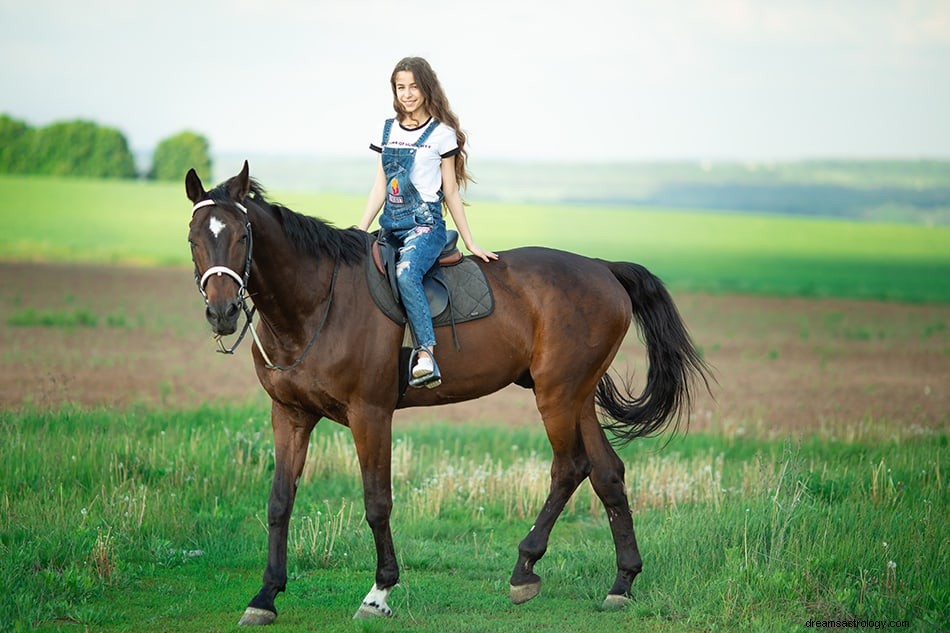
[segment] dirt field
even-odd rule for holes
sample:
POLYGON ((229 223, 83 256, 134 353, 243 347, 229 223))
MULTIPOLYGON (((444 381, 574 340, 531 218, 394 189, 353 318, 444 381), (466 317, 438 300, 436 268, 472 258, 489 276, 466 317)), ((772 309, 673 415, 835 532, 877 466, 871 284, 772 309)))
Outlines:
MULTIPOLYGON (((691 427, 786 431, 885 420, 888 424, 945 427, 950 417, 950 306, 926 306, 831 300, 778 299, 687 294, 675 297, 699 347, 716 370, 715 400, 699 394, 691 427)), ((31 405, 42 409, 72 403, 90 407, 124 407, 136 405, 189 409, 210 402, 265 400, 251 365, 249 337, 235 356, 217 355, 190 270, 0 263, 0 408, 9 410, 31 405), (87 325, 39 325, 40 320, 65 321, 83 315, 87 325)), ((472 403, 398 412, 397 420, 489 421, 518 424, 538 421, 531 392, 514 387, 472 403)), ((642 347, 635 336, 629 336, 615 366, 622 374, 631 372, 640 386, 645 375, 642 347)))

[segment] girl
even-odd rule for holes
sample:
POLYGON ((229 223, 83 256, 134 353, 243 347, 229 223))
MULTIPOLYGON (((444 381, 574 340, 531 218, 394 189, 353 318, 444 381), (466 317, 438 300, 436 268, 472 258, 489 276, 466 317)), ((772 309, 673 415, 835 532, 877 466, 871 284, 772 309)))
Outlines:
POLYGON ((442 203, 447 207, 467 249, 485 262, 497 259, 497 255, 480 247, 474 242, 468 224, 460 191, 470 179, 466 169, 465 136, 434 72, 426 60, 409 56, 398 63, 390 78, 396 117, 385 122, 380 144, 370 144, 371 149, 381 154, 374 181, 359 228, 366 231, 382 209, 379 226, 400 244, 397 269, 397 283, 417 345, 410 360, 411 369, 410 386, 436 387, 442 382, 434 357, 435 335, 431 315, 422 284, 423 276, 435 262, 445 242, 446 227, 441 208, 442 203))

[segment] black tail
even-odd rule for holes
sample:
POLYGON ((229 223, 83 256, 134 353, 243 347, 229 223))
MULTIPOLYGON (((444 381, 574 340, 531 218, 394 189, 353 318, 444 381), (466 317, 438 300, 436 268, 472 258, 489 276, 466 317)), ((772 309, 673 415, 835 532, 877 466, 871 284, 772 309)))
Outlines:
POLYGON ((671 297, 660 279, 638 264, 604 262, 629 294, 633 305, 633 315, 645 340, 649 364, 646 385, 641 396, 631 396, 628 384, 618 388, 610 374, 603 375, 596 390, 596 402, 602 413, 613 421, 603 424, 615 435, 615 442, 622 445, 635 439, 660 433, 672 422, 677 424, 685 413, 687 421, 691 404, 691 392, 694 382, 701 380, 708 392, 710 370, 698 353, 671 297))

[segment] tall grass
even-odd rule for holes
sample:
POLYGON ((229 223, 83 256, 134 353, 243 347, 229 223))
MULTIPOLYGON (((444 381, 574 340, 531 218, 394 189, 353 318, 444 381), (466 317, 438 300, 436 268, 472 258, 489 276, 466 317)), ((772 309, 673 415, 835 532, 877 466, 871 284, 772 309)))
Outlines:
MULTIPOLYGON (((526 245, 550 246, 613 260, 635 261, 650 267, 675 289, 826 297, 835 296, 907 301, 950 302, 950 227, 932 227, 673 210, 581 205, 474 203, 467 212, 479 243, 496 251, 526 245)), ((190 208, 180 184, 92 181, 0 176, 0 215, 5 229, 0 235, 0 250, 4 259, 108 262, 187 265, 190 255, 185 240, 190 208)), ((352 226, 365 201, 359 196, 297 193, 272 195, 273 199, 305 214, 321 217, 339 226, 352 226)))
MULTIPOLYGON (((823 435, 793 441, 732 434, 699 434, 635 443, 622 451, 645 569, 634 585, 634 604, 621 614, 600 613, 596 608, 612 581, 614 561, 607 520, 586 483, 566 509, 537 568, 546 581, 542 597, 518 608, 507 603, 507 579, 517 548, 547 494, 550 452, 542 429, 444 426, 397 429, 393 452, 394 532, 404 577, 392 600, 401 617, 368 630, 482 630, 527 631, 595 626, 647 631, 801 629, 809 618, 908 620, 912 630, 946 629, 950 587, 943 570, 950 568, 947 435, 921 429, 893 429, 881 421, 850 437, 823 435)), ((14 629, 58 630, 76 623, 97 630, 218 630, 231 626, 258 585, 266 550, 266 502, 272 469, 272 445, 265 408, 207 409, 172 414, 145 410, 0 413, 0 552, 5 567, 0 579, 0 622, 14 629)), ((289 588, 278 604, 284 627, 353 630, 349 618, 372 581, 375 552, 363 518, 360 477, 348 431, 324 421, 314 433, 291 527, 289 588)))

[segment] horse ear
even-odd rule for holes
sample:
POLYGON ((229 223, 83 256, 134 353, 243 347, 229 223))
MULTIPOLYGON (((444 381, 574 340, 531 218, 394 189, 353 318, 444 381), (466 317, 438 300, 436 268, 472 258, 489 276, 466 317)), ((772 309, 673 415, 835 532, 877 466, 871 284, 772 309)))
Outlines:
POLYGON ((202 199, 203 199, 206 193, 200 180, 194 168, 191 168, 188 172, 185 178, 186 192, 187 196, 192 202, 196 204, 202 199))
POLYGON ((243 202, 250 190, 249 167, 247 159, 245 160, 242 171, 235 177, 230 180, 228 190, 232 199, 237 202, 243 202))

